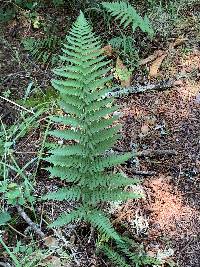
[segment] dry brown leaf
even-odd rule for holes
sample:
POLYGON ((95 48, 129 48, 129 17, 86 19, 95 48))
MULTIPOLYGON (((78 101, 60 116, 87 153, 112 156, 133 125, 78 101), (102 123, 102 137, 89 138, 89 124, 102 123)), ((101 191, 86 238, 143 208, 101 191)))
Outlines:
POLYGON ((176 86, 183 86, 184 84, 182 80, 177 80, 175 81, 174 81, 173 85, 176 86))
POLYGON ((57 239, 53 238, 55 237, 49 236, 46 238, 45 238, 44 242, 46 246, 52 249, 55 249, 59 247, 59 245, 57 239))
POLYGON ((147 124, 143 124, 141 128, 140 138, 141 137, 146 136, 149 132, 149 126, 147 124))
POLYGON ((179 46, 185 43, 185 41, 189 40, 187 38, 179 37, 174 41, 174 42, 169 45, 169 50, 177 47, 178 46, 179 46))
POLYGON ((141 60, 139 63, 139 65, 145 65, 150 62, 154 61, 157 57, 159 57, 165 53, 165 52, 161 50, 157 50, 155 51, 154 52, 154 53, 146 58, 141 60))
POLYGON ((55 256, 50 256, 46 258, 43 262, 43 263, 48 264, 53 267, 62 267, 62 264, 60 258, 59 258, 55 256))
POLYGON ((104 55, 108 56, 112 56, 113 50, 111 45, 108 45, 102 48, 104 55))
POLYGON ((167 55, 167 53, 165 53, 159 57, 154 61, 150 67, 149 74, 149 76, 150 78, 157 77, 158 73, 158 72, 163 61, 167 55))

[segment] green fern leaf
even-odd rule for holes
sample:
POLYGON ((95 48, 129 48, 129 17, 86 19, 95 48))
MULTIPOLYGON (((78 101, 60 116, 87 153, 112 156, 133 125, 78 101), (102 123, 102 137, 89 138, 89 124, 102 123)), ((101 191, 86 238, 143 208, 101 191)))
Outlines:
POLYGON ((50 173, 51 178, 56 177, 66 182, 65 186, 55 192, 52 192, 43 197, 44 200, 69 201, 79 201, 80 207, 68 213, 62 214, 51 226, 59 227, 78 219, 88 222, 109 238, 120 241, 121 239, 113 227, 110 221, 96 204, 107 201, 124 200, 131 198, 138 198, 138 194, 124 191, 124 187, 128 185, 133 184, 133 180, 128 179, 120 174, 112 174, 111 168, 117 165, 122 164, 132 156, 130 153, 123 155, 106 154, 118 139, 121 126, 115 121, 118 117, 113 115, 113 112, 117 110, 112 98, 107 99, 106 95, 112 90, 104 85, 113 78, 106 73, 110 71, 109 63, 102 54, 99 38, 95 37, 90 26, 81 12, 80 15, 74 24, 67 38, 67 44, 64 45, 63 52, 61 59, 63 63, 61 68, 53 71, 59 78, 53 80, 52 85, 60 94, 59 106, 67 114, 63 116, 54 116, 50 119, 55 123, 62 124, 65 130, 53 130, 48 133, 54 137, 64 139, 65 144, 53 147, 49 149, 49 155, 45 160, 49 162, 52 166, 46 168, 50 173))
POLYGON ((112 225, 106 215, 105 215, 101 212, 98 210, 91 210, 91 211, 87 213, 87 220, 95 227, 103 234, 116 240, 121 241, 121 238, 114 229, 112 225))
POLYGON ((132 6, 128 3, 121 1, 117 2, 112 2, 114 3, 104 2, 102 3, 103 7, 111 14, 111 16, 115 17, 116 20, 120 20, 120 25, 123 25, 124 28, 131 24, 133 32, 134 32, 137 27, 138 27, 144 32, 150 35, 151 36, 153 36, 154 33, 149 21, 147 17, 145 16, 144 20, 132 6))
POLYGON ((127 264, 125 258, 123 257, 117 252, 112 249, 107 245, 106 244, 102 244, 100 247, 100 248, 107 257, 117 266, 125 267, 129 267, 131 266, 127 264))
POLYGON ((70 201, 68 200, 74 200, 72 201, 76 200, 76 201, 80 199, 81 195, 81 193, 80 189, 71 187, 70 189, 66 188, 58 190, 59 191, 53 192, 48 194, 43 197, 43 200, 52 200, 61 201, 66 200, 70 201))
POLYGON ((86 213, 84 208, 82 206, 74 210, 69 213, 64 213, 59 217, 58 217, 56 221, 54 221, 51 225, 50 223, 49 227, 60 227, 75 221, 80 220, 81 220, 81 219, 86 217, 86 213))

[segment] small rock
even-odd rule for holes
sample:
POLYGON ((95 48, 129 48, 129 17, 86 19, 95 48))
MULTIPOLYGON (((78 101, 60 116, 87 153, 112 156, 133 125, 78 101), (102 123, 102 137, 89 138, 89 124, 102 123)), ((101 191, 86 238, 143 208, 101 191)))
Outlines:
POLYGON ((195 100, 194 100, 196 104, 200 104, 200 94, 199 92, 196 96, 195 100))

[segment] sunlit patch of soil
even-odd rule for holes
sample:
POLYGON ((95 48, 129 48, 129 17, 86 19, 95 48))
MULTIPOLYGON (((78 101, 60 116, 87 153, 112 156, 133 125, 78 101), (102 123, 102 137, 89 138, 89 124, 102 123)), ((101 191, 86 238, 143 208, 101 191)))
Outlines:
POLYGON ((144 183, 144 190, 146 194, 146 198, 142 200, 133 201, 129 201, 122 206, 118 207, 117 212, 117 221, 122 221, 134 226, 134 221, 137 228, 136 219, 139 219, 141 224, 143 216, 143 226, 148 224, 148 238, 151 239, 157 238, 159 236, 166 236, 176 238, 182 238, 189 235, 196 235, 199 230, 200 216, 200 212, 194 208, 184 203, 184 196, 172 185, 171 181, 172 177, 166 177, 161 175, 161 176, 154 178, 149 180, 144 183))
POLYGON ((200 212, 194 208, 184 203, 184 197, 171 183, 171 177, 159 176, 161 177, 156 178, 145 183, 148 187, 149 204, 146 209, 151 212, 149 219, 151 225, 151 229, 149 231, 149 235, 161 235, 163 234, 175 238, 182 238, 189 235, 196 235, 198 232, 200 220, 200 212))

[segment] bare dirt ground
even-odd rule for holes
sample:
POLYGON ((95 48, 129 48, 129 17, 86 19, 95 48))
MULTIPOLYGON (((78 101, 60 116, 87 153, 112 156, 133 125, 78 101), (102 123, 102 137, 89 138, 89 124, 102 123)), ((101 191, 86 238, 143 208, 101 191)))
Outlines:
POLYGON ((173 61, 174 67, 180 72, 185 74, 183 78, 178 81, 178 86, 164 92, 147 93, 139 95, 130 96, 122 101, 122 110, 124 115, 122 121, 124 124, 124 138, 122 144, 127 150, 130 149, 130 144, 136 144, 138 150, 150 149, 157 150, 172 150, 176 152, 176 155, 164 155, 142 158, 140 158, 137 170, 144 171, 154 171, 156 175, 144 179, 143 185, 146 196, 145 200, 138 203, 128 203, 121 209, 119 215, 122 221, 131 223, 136 219, 144 221, 142 225, 138 230, 142 236, 145 229, 146 239, 150 252, 160 250, 173 249, 175 261, 182 267, 196 267, 200 265, 200 254, 199 252, 200 242, 199 236, 200 222, 200 139, 199 135, 200 129, 200 76, 199 72, 200 68, 200 52, 196 49, 182 58, 178 51, 173 61), (196 73, 196 77, 190 77, 191 72, 196 73), (145 219, 148 223, 147 227, 144 223, 145 219))

